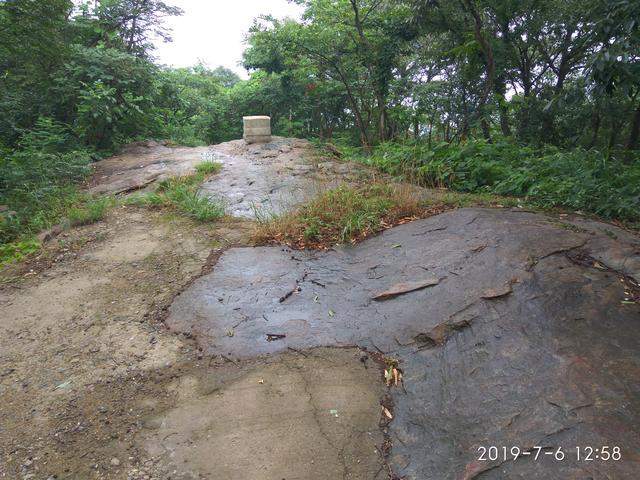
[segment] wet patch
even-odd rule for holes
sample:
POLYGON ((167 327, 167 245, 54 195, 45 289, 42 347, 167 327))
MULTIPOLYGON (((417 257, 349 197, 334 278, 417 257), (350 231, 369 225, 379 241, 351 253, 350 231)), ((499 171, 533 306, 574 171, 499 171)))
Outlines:
POLYGON ((229 142, 210 147, 207 155, 212 159, 223 164, 222 172, 202 185, 202 194, 218 198, 223 198, 227 206, 227 213, 234 216, 248 218, 263 218, 284 213, 314 196, 319 192, 343 182, 353 181, 367 169, 358 165, 335 161, 318 161, 309 141, 274 137, 270 143, 248 145, 242 140, 229 142))

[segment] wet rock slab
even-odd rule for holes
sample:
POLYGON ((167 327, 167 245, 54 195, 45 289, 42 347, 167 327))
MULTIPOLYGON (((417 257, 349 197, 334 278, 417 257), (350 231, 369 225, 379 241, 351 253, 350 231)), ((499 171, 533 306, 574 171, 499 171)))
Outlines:
POLYGON ((322 345, 357 345, 399 358, 405 375, 405 389, 395 389, 395 417, 390 427, 393 448, 392 463, 396 473, 407 478, 482 479, 523 478, 632 478, 639 466, 640 382, 640 306, 624 303, 625 287, 620 274, 637 279, 640 244, 635 236, 605 224, 585 221, 576 226, 531 213, 480 209, 462 209, 394 228, 357 246, 322 253, 293 251, 277 247, 229 249, 220 259, 213 272, 199 279, 173 302, 167 321, 172 329, 193 334, 207 352, 239 358, 322 345), (553 451, 560 445, 567 454, 562 462, 545 455, 537 460, 524 456, 516 460, 478 461, 478 448, 493 446, 526 450, 538 445, 553 451), (621 447, 622 461, 577 462, 575 446, 599 448, 605 445, 621 447), (424 285, 398 293, 399 285, 424 285), (375 300, 376 295, 393 290, 392 297, 375 300))
POLYGON ((312 145, 305 140, 275 137, 268 143, 247 145, 243 140, 229 142, 211 147, 206 154, 212 159, 223 164, 223 168, 220 174, 213 177, 201 187, 203 195, 223 199, 226 204, 228 214, 239 217, 252 218, 284 213, 296 205, 314 196, 321 190, 335 186, 343 181, 349 182, 366 170, 363 166, 331 160, 314 161, 314 153, 312 145))
POLYGON ((122 194, 134 191, 152 189, 157 182, 166 178, 193 173, 197 164, 206 161, 220 162, 223 166, 221 172, 213 176, 201 186, 201 194, 221 201, 225 204, 227 214, 238 217, 255 219, 285 212, 323 190, 345 182, 350 182, 369 174, 367 168, 361 165, 318 157, 312 145, 306 140, 276 137, 269 142, 249 145, 243 140, 236 140, 208 147, 173 147, 166 144, 151 141, 134 143, 125 147, 119 155, 97 162, 94 166, 94 172, 89 189, 92 193, 122 194))
POLYGON ((94 166, 94 173, 89 186, 89 192, 96 194, 119 194, 142 189, 164 178, 192 173, 196 165, 207 158, 208 148, 204 147, 195 148, 187 147, 171 147, 166 144, 152 141, 132 143, 125 147, 119 155, 99 161, 94 166))

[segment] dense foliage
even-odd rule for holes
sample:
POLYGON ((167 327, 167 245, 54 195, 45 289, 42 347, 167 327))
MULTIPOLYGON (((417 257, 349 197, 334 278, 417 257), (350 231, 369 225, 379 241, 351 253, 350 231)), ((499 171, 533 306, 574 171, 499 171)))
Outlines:
POLYGON ((247 67, 274 74, 293 88, 289 105, 298 121, 302 120, 308 132, 328 138, 338 131, 358 140, 365 149, 377 143, 410 136, 428 141, 460 142, 479 135, 489 142, 500 135, 520 144, 551 144, 565 148, 597 148, 606 152, 638 149, 640 122, 640 3, 630 0, 464 0, 452 2, 413 0, 297 0, 306 8, 302 22, 264 18, 253 27, 244 60, 247 67))
POLYGON ((375 0, 298 0, 306 8, 302 23, 265 18, 253 27, 245 57, 246 66, 273 75, 298 89, 289 106, 295 119, 303 119, 306 134, 331 139, 345 147, 360 145, 356 158, 394 173, 401 173, 426 184, 444 186, 461 191, 521 196, 543 207, 561 206, 632 222, 640 221, 640 164, 638 156, 640 119, 640 3, 629 0, 464 0, 457 2, 403 0, 390 2, 375 0))
POLYGON ((66 217, 87 210, 88 197, 79 193, 77 186, 88 174, 91 161, 115 151, 120 145, 133 140, 152 138, 172 139, 176 143, 191 145, 217 142, 239 137, 241 112, 233 108, 245 108, 247 112, 253 111, 254 105, 246 94, 247 88, 232 71, 222 68, 212 70, 202 66, 185 69, 171 69, 156 65, 152 59, 153 46, 150 40, 153 36, 169 39, 168 33, 163 27, 163 17, 182 13, 160 0, 104 0, 80 4, 65 0, 38 1, 32 0, 8 0, 0 4, 0 243, 11 241, 23 234, 35 233, 66 217))
POLYGON ((539 148, 518 146, 504 140, 488 143, 484 138, 459 144, 442 142, 430 147, 423 142, 409 141, 404 143, 390 142, 379 145, 371 155, 364 155, 357 149, 350 153, 352 158, 374 166, 393 175, 399 175, 427 186, 444 187, 463 192, 486 192, 499 195, 522 197, 530 204, 546 208, 563 207, 599 215, 606 218, 619 219, 640 225, 640 162, 628 166, 614 157, 607 157, 599 151, 578 148, 567 152, 551 145, 539 148))

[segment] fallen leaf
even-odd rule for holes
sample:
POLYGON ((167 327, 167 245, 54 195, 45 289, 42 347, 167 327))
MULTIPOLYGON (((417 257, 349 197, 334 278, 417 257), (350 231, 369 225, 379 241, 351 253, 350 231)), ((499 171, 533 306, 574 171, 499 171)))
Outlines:
POLYGON ((395 244, 390 248, 399 248, 403 246, 400 244, 395 244))
POLYGON ((282 334, 266 333, 266 339, 269 343, 270 342, 278 340, 281 340, 285 338, 286 338, 286 334, 282 334))
POLYGON ((391 413, 386 407, 382 406, 382 411, 385 416, 390 420, 393 419, 393 415, 391 413))
POLYGON ((373 296, 372 299, 380 301, 395 297, 407 293, 425 288, 436 285, 441 281, 435 277, 430 278, 418 281, 395 284, 386 290, 373 296))
POLYGON ((335 313, 333 310, 329 310, 328 313, 328 314, 330 317, 334 317, 335 313))
POLYGON ((259 379, 258 382, 260 384, 264 384, 264 379, 259 379))
POLYGON ((68 389, 71 385, 71 380, 68 380, 64 382, 59 384, 55 387, 56 391, 58 389, 68 389))
POLYGON ((226 335, 229 337, 233 337, 235 333, 233 328, 226 330, 226 335))
POLYGON ((512 285, 508 283, 503 286, 493 289, 486 290, 482 293, 481 298, 486 299, 495 299, 503 297, 508 295, 512 293, 512 285))

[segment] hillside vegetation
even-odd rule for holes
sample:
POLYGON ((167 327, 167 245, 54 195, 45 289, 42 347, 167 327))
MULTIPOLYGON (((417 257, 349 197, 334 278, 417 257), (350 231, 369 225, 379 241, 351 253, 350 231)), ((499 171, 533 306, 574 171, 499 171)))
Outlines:
POLYGON ((78 211, 90 211, 98 201, 78 189, 89 173, 91 162, 113 153, 130 141, 155 138, 190 146, 216 143, 241 137, 241 116, 249 114, 270 114, 275 133, 336 143, 349 157, 427 185, 521 197, 540 206, 576 209, 632 224, 640 221, 640 162, 638 153, 640 126, 640 3, 629 0, 465 0, 458 2, 351 0, 298 0, 305 7, 302 20, 259 18, 248 33, 244 64, 251 76, 245 81, 226 68, 201 65, 179 69, 162 66, 154 59, 154 42, 171 40, 165 18, 182 14, 181 10, 161 0, 101 0, 88 2, 11 0, 0 2, 0 244, 13 253, 20 244, 33 246, 33 235, 78 211))

